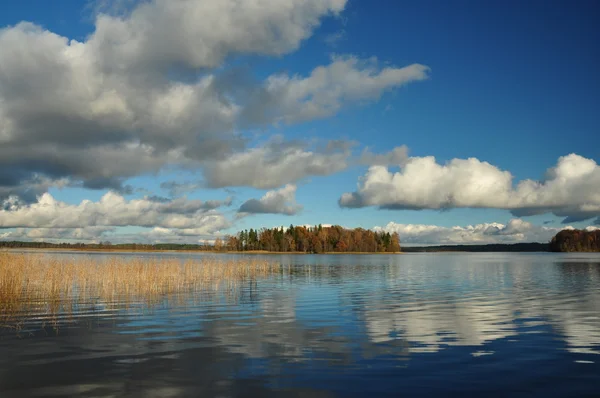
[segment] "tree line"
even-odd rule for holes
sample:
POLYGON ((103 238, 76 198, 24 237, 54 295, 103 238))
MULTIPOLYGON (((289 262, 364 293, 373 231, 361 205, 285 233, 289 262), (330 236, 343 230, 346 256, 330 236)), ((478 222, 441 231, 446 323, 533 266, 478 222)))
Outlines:
MULTIPOLYGON (((155 244, 131 243, 112 244, 108 241, 97 243, 61 243, 21 241, 0 241, 0 248, 74 249, 101 250, 179 250, 202 251, 253 251, 260 250, 278 252, 322 253, 331 252, 400 252, 400 240, 398 234, 379 231, 373 231, 360 228, 352 229, 345 229, 339 226, 324 227, 320 225, 315 227, 295 226, 291 225, 287 229, 283 227, 257 230, 249 229, 240 231, 237 235, 218 238, 212 243, 207 241, 202 244, 159 243, 155 244)), ((509 244, 438 246, 404 248, 407 251, 518 251, 591 252, 600 252, 600 230, 593 231, 575 230, 563 230, 556 234, 549 244, 534 243, 509 244)))
POLYGON ((261 251, 284 252, 319 253, 336 252, 360 252, 387 253, 400 251, 400 240, 397 233, 377 232, 360 228, 352 229, 345 229, 339 226, 325 227, 319 225, 314 227, 296 226, 291 225, 286 229, 282 227, 278 228, 256 230, 252 229, 243 230, 234 236, 217 237, 212 243, 208 241, 202 244, 188 244, 166 243, 151 244, 133 243, 114 244, 108 241, 97 243, 62 243, 40 242, 10 241, 0 241, 0 248, 74 249, 85 250, 138 250, 142 251, 161 250, 220 251, 261 251))
POLYGON ((553 237, 550 243, 550 250, 556 252, 600 252, 600 230, 591 231, 579 230, 562 230, 553 237))
POLYGON ((300 252, 304 253, 351 252, 389 253, 400 252, 400 240, 397 233, 367 230, 362 228, 348 229, 338 226, 324 227, 320 225, 313 227, 291 225, 287 228, 264 228, 260 230, 249 229, 240 231, 236 236, 228 236, 224 240, 216 239, 215 244, 215 250, 244 251, 260 250, 276 252, 300 252))

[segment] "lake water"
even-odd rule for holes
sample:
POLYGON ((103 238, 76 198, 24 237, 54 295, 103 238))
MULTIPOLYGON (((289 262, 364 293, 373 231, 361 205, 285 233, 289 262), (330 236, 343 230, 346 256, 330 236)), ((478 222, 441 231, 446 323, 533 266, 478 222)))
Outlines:
MULTIPOLYGON (((286 255, 268 257, 290 266, 292 273, 244 283, 235 289, 164 299, 153 305, 119 304, 108 309, 83 310, 57 329, 34 325, 18 333, 11 331, 0 332, 0 397, 166 397, 293 396, 522 397, 600 397, 600 255, 588 254, 441 254, 294 256, 286 255)), ((183 258, 202 255, 179 254, 183 258)), ((175 254, 151 254, 155 256, 171 256, 175 254)))

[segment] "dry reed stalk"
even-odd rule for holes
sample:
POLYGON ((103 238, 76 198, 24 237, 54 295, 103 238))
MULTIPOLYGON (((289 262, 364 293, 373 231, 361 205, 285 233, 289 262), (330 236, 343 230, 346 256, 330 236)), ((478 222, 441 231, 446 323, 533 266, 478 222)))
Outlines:
POLYGON ((276 262, 256 259, 245 259, 222 261, 212 258, 205 259, 198 261, 173 259, 109 257, 103 260, 96 260, 89 257, 55 257, 33 254, 19 254, 0 252, 0 327, 17 327, 20 321, 34 315, 43 315, 55 319, 60 314, 71 314, 76 306, 95 301, 102 302, 107 305, 142 301, 149 305, 156 303, 169 296, 174 296, 183 292, 200 292, 221 287, 234 288, 237 283, 245 280, 272 276, 282 272, 282 266, 276 262))

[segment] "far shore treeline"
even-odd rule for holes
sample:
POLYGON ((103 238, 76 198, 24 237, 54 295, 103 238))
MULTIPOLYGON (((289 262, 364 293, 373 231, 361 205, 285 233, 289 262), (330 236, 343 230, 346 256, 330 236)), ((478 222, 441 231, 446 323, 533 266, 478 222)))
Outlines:
POLYGON ((583 230, 563 230, 556 234, 552 239, 550 243, 550 250, 556 252, 600 252, 600 230, 589 231, 583 230))
POLYGON ((0 247, 13 248, 64 249, 95 250, 182 250, 205 251, 242 252, 263 251, 274 252, 325 253, 335 252, 344 253, 356 252, 375 253, 395 253, 400 252, 400 240, 397 233, 393 233, 368 230, 362 228, 346 229, 340 226, 325 227, 320 225, 312 227, 290 225, 288 228, 264 228, 260 230, 249 229, 241 231, 235 236, 218 237, 212 243, 208 241, 202 244, 183 244, 171 243, 149 244, 133 243, 113 244, 107 241, 99 243, 56 243, 42 242, 0 241, 0 247))
MULTIPOLYGON (((252 229, 240 231, 236 236, 227 236, 201 244, 158 243, 154 244, 129 243, 113 244, 107 241, 98 243, 64 243, 9 241, 0 241, 0 248, 27 249, 50 249, 160 251, 172 250, 217 252, 283 252, 306 253, 400 253, 400 238, 397 233, 389 233, 381 231, 373 231, 360 228, 352 229, 345 229, 339 226, 324 227, 319 225, 314 227, 294 226, 287 228, 277 228, 256 230, 252 229)), ((600 230, 590 231, 569 229, 558 232, 549 243, 526 243, 504 244, 420 246, 404 247, 403 252, 442 252, 446 251, 481 252, 600 252, 600 230)))

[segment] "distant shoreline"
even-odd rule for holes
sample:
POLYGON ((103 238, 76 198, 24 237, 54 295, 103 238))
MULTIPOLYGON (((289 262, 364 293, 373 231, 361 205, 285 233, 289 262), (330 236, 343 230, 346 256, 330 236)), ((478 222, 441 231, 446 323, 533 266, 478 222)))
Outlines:
POLYGON ((500 244, 458 245, 407 246, 403 246, 400 251, 392 252, 372 252, 356 251, 334 252, 330 251, 319 253, 296 251, 243 250, 215 250, 211 247, 204 248, 184 247, 179 248, 123 247, 67 247, 24 247, 4 246, 0 245, 0 251, 43 252, 67 252, 114 253, 201 253, 217 255, 222 254, 274 255, 290 254, 299 255, 322 254, 329 255, 376 255, 418 253, 463 253, 472 252, 487 253, 496 252, 500 253, 507 252, 551 252, 550 245, 546 243, 531 242, 529 243, 500 244))

